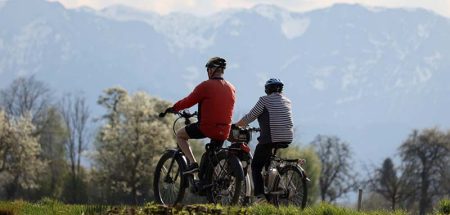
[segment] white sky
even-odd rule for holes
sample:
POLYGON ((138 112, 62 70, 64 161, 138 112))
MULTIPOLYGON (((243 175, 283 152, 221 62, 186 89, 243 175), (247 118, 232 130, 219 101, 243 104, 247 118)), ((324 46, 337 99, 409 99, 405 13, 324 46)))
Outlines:
POLYGON ((293 11, 301 12, 329 6, 335 3, 357 3, 372 6, 393 7, 424 8, 445 16, 450 17, 450 0, 48 0, 51 1, 58 1, 67 7, 71 8, 83 6, 87 6, 96 9, 101 9, 113 5, 120 4, 143 10, 156 12, 163 15, 173 12, 180 12, 189 13, 201 16, 211 14, 225 9, 236 8, 250 8, 258 4, 272 4, 293 11))

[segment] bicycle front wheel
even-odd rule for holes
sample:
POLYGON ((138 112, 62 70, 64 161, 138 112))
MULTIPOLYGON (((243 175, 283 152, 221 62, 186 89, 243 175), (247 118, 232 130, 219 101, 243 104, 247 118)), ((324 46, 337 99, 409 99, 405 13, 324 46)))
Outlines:
POLYGON ((274 204, 278 206, 283 205, 291 205, 303 208, 306 206, 307 200, 307 181, 300 169, 293 165, 289 165, 281 169, 279 177, 276 177, 274 184, 273 195, 274 199, 273 200, 274 204))
POLYGON ((155 199, 157 203, 164 205, 172 206, 181 202, 183 199, 185 192, 185 186, 184 186, 186 178, 182 174, 183 161, 174 155, 175 151, 169 151, 162 156, 157 165, 154 175, 154 179, 153 183, 154 193, 155 199))
POLYGON ((210 203, 226 205, 233 205, 238 204, 241 196, 241 189, 244 182, 244 175, 243 171, 242 166, 239 160, 236 156, 226 156, 229 155, 225 152, 222 152, 217 155, 218 161, 214 166, 212 171, 210 171, 209 175, 208 180, 211 186, 208 192, 207 198, 210 203))

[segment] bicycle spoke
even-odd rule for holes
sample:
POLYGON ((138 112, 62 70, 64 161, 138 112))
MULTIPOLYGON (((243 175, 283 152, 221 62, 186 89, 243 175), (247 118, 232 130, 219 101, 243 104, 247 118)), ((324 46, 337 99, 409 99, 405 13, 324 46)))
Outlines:
POLYGON ((210 191, 207 196, 209 202, 217 204, 218 203, 224 205, 237 204, 241 202, 239 197, 241 193, 242 187, 241 181, 236 176, 241 174, 236 171, 243 170, 241 169, 235 170, 231 169, 230 162, 239 162, 238 157, 230 157, 230 154, 224 152, 220 152, 216 156, 218 160, 214 163, 213 167, 209 173, 212 184, 210 191), (235 160, 229 160, 233 158, 235 160))
POLYGON ((226 204, 230 204, 231 202, 231 197, 234 193, 233 192, 235 185, 235 181, 232 176, 228 173, 227 166, 226 160, 221 160, 218 164, 214 169, 214 178, 216 182, 216 185, 214 191, 212 191, 216 193, 216 202, 220 202, 225 205, 226 204))
POLYGON ((297 174, 297 172, 293 171, 288 171, 282 178, 281 183, 282 189, 286 191, 286 196, 280 200, 286 201, 286 204, 289 204, 289 202, 293 203, 295 205, 301 205, 304 197, 301 188, 303 186, 301 178, 301 175, 297 174))

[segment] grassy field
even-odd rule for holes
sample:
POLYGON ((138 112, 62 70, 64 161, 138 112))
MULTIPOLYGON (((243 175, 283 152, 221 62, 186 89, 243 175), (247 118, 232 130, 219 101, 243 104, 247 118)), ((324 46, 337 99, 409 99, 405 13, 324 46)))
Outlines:
MULTIPOLYGON (((264 204, 247 207, 223 207, 219 205, 191 205, 172 208, 165 207, 149 203, 144 206, 115 206, 93 205, 68 205, 55 201, 47 199, 37 203, 31 203, 22 201, 6 202, 0 202, 0 215, 53 215, 77 215, 81 214, 90 215, 90 214, 131 215, 162 214, 228 214, 245 215, 249 214, 265 215, 278 214, 289 215, 291 214, 320 215, 397 215, 409 214, 404 211, 387 212, 389 211, 365 211, 359 212, 353 209, 337 207, 329 204, 319 204, 309 207, 304 210, 294 207, 283 207, 277 208, 271 205, 264 204)), ((449 214, 444 211, 437 210, 434 214, 449 214)))

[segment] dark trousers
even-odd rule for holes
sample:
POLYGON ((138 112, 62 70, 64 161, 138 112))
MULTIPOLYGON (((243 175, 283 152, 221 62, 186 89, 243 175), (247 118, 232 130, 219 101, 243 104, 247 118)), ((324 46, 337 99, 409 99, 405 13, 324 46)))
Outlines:
POLYGON ((266 164, 267 163, 269 162, 271 154, 272 154, 273 145, 271 144, 258 144, 256 147, 253 157, 252 163, 251 164, 253 181, 254 185, 254 194, 255 196, 259 195, 264 194, 264 183, 262 175, 262 170, 266 164))

